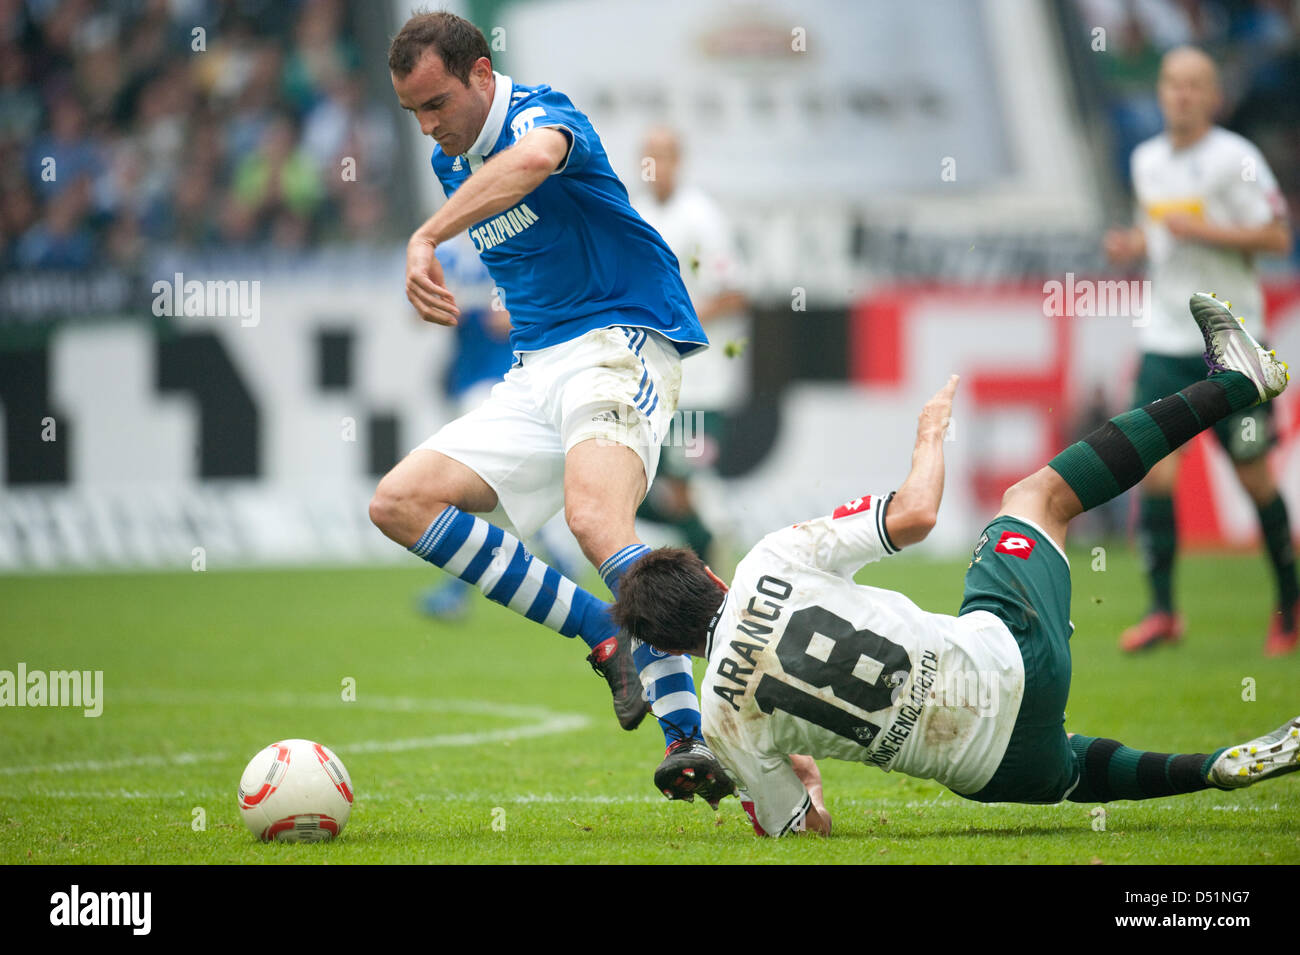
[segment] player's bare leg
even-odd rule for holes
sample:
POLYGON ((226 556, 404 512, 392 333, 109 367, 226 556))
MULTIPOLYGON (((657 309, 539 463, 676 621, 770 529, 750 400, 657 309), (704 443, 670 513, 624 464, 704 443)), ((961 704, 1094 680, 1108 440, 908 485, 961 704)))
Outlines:
MULTIPOLYGON (((627 446, 595 438, 578 443, 565 456, 565 520, 587 559, 598 569, 611 554, 635 540, 634 515, 636 504, 645 491, 645 468, 639 456, 627 446)), ((635 660, 632 642, 621 634, 612 634, 593 648, 587 662, 609 683, 618 720, 625 725, 632 713, 644 714, 649 707, 635 660)))
POLYGON ((389 471, 380 482, 370 504, 370 519, 389 538, 407 548, 414 546, 434 519, 450 505, 469 512, 490 512, 497 506, 497 495, 487 483, 467 466, 436 451, 421 449, 412 452, 389 471))
POLYGON ((1049 467, 1043 467, 1004 492, 998 517, 1007 516, 1021 518, 1035 524, 1048 534, 1060 549, 1064 550, 1067 528, 1070 521, 1085 510, 1078 496, 1058 473, 1049 467))
POLYGON ((597 569, 613 554, 631 544, 639 544, 635 534, 635 512, 646 491, 645 467, 637 453, 628 446, 593 437, 576 445, 565 456, 565 514, 568 525, 588 559, 597 569))
MULTIPOLYGON (((610 681, 617 707, 621 693, 645 693, 664 731, 667 753, 655 775, 655 787, 671 799, 692 799, 697 792, 713 805, 733 790, 733 786, 702 738, 699 707, 689 657, 668 655, 642 644, 630 645, 631 668, 625 656, 624 637, 621 633, 610 648, 596 647, 592 666, 610 681)), ((635 511, 646 493, 646 469, 639 455, 629 447, 606 439, 593 438, 576 444, 565 457, 565 511, 569 526, 589 560, 600 569, 601 575, 615 596, 623 571, 650 550, 635 535, 635 511)))
MULTIPOLYGON (((532 556, 515 537, 472 513, 493 511, 499 496, 478 474, 462 463, 439 452, 421 448, 408 455, 381 480, 370 505, 370 519, 390 538, 422 558, 480 589, 485 596, 567 637, 579 636, 592 650, 611 641, 617 631, 609 617, 608 605, 532 556)), ((640 696, 638 681, 637 692, 621 707, 616 694, 616 711, 622 728, 634 730, 650 707, 640 696)), ((635 678, 628 652, 629 669, 635 678)))

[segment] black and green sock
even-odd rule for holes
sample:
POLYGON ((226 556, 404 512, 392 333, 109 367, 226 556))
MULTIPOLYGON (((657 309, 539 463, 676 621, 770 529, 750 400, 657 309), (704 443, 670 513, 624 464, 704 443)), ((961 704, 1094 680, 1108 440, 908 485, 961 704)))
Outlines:
POLYGON ((1136 485, 1155 463, 1202 431, 1234 412, 1246 409, 1258 403, 1258 389, 1246 376, 1233 370, 1215 374, 1180 391, 1143 407, 1118 415, 1080 441, 1058 454, 1049 464, 1073 490, 1086 510, 1102 504, 1136 485))
POLYGON ((1152 610, 1160 612, 1173 612, 1172 591, 1173 570, 1177 543, 1177 533, 1173 498, 1168 496, 1142 494, 1139 503, 1138 528, 1138 542, 1152 594, 1152 610))
POLYGON ((1300 597, 1300 584, 1297 580, 1296 560, 1287 508, 1283 499, 1279 494, 1271 502, 1258 508, 1259 520, 1267 551, 1275 575, 1279 604, 1285 628, 1292 629, 1296 623, 1294 616, 1297 601, 1300 597))
POLYGON ((1170 754, 1135 750, 1111 739, 1089 737, 1074 733, 1069 740, 1080 775, 1080 781, 1068 797, 1070 802, 1099 803, 1122 799, 1138 800, 1188 793, 1214 787, 1208 780, 1209 770, 1223 748, 1211 754, 1170 754))

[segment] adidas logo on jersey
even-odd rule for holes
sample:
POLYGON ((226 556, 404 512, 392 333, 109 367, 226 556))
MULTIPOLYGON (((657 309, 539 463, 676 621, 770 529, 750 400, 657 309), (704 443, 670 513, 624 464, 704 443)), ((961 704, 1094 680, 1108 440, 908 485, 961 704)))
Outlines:
POLYGON ((995 548, 996 552, 1015 556, 1027 561, 1036 545, 1036 541, 1023 535, 1008 531, 1004 531, 995 548))

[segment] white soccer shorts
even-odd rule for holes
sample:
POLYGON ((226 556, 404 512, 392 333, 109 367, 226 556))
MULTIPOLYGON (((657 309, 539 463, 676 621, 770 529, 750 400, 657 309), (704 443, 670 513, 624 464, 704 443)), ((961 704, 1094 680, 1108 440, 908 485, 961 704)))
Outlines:
POLYGON ((681 358, 674 345, 656 332, 641 328, 611 327, 592 331, 568 342, 524 354, 482 405, 444 426, 415 450, 435 450, 464 464, 481 477, 498 495, 498 507, 487 519, 526 539, 564 507, 564 456, 581 441, 596 439, 630 447, 642 459, 648 489, 657 471, 660 449, 676 409, 681 383, 681 358))

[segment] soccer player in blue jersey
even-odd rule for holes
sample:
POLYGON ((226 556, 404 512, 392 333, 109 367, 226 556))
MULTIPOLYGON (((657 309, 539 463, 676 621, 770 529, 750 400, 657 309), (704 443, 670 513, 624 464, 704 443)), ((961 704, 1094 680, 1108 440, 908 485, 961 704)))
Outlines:
POLYGON ((590 662, 609 681, 621 726, 635 729, 649 706, 664 727, 668 749, 654 785, 672 799, 702 795, 714 805, 732 787, 701 737, 699 706, 688 662, 633 643, 613 625, 608 606, 529 554, 519 543, 563 507, 569 527, 615 596, 624 571, 649 551, 635 535, 634 514, 655 473, 681 384, 680 358, 707 345, 671 250, 632 208, 590 122, 567 97, 547 86, 524 86, 493 70, 488 45, 473 23, 440 11, 410 18, 390 44, 389 67, 398 100, 437 143, 431 161, 448 201, 414 233, 408 245, 406 295, 424 320, 454 326, 460 313, 434 252, 438 245, 466 229, 499 289, 512 320, 511 343, 518 361, 482 407, 444 426, 381 480, 369 509, 372 520, 389 537, 431 563, 475 585, 491 599, 591 647, 590 662))

